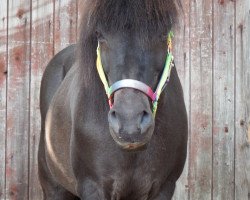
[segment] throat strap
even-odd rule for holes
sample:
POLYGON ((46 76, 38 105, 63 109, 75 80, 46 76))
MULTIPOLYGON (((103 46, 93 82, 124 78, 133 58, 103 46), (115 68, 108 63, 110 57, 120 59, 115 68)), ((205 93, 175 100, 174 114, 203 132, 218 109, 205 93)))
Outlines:
POLYGON ((153 105, 152 111, 154 118, 155 116, 157 111, 158 101, 162 92, 169 81, 170 76, 172 67, 174 66, 173 63, 174 58, 172 54, 172 41, 173 33, 174 32, 170 31, 167 39, 168 51, 164 68, 159 82, 155 91, 154 93, 151 87, 150 87, 144 83, 136 80, 130 79, 126 79, 115 82, 113 85, 109 86, 102 64, 101 60, 100 47, 98 42, 97 53, 97 57, 96 64, 98 73, 101 80, 104 86, 105 91, 109 100, 109 104, 112 109, 112 101, 111 99, 113 94, 118 90, 124 88, 131 88, 136 89, 142 92, 148 96, 152 101, 153 105))

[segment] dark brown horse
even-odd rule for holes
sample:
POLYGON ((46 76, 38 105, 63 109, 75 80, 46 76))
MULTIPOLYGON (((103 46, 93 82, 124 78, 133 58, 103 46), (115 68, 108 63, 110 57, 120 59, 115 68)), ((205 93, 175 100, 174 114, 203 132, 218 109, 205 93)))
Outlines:
POLYGON ((45 199, 50 200, 71 200, 75 199, 90 200, 162 200, 171 199, 174 192, 176 182, 182 172, 186 157, 187 133, 187 119, 182 89, 175 67, 172 68, 170 79, 166 87, 161 90, 160 100, 156 93, 151 92, 158 89, 160 80, 164 80, 164 74, 168 73, 172 62, 167 65, 171 53, 170 45, 166 41, 173 24, 177 18, 177 9, 173 0, 86 0, 84 4, 79 44, 68 47, 55 56, 47 67, 43 77, 41 89, 41 105, 42 127, 39 151, 39 175, 45 199), (96 62, 99 58, 102 69, 105 77, 101 79, 98 73, 96 62), (158 109, 155 116, 155 105, 158 101, 158 109), (102 87, 105 80, 110 87, 102 87), (110 102, 109 107, 106 92, 110 102))

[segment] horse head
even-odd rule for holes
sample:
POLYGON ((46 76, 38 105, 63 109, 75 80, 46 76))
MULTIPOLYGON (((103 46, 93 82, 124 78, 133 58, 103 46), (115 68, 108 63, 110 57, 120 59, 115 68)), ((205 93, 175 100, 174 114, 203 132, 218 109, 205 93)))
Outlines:
POLYGON ((108 115, 109 126, 111 135, 117 144, 124 149, 129 150, 137 150, 145 146, 149 142, 154 131, 155 123, 153 103, 154 94, 148 95, 145 90, 155 91, 159 84, 164 68, 169 50, 167 42, 167 37, 172 27, 174 15, 176 15, 176 8, 173 2, 166 4, 164 0, 152 1, 142 1, 106 0, 105 2, 101 1, 95 1, 90 7, 88 4, 88 17, 84 16, 83 27, 87 24, 88 30, 84 29, 81 35, 81 41, 80 45, 82 62, 86 62, 87 59, 82 58, 85 53, 86 56, 86 49, 93 44, 91 50, 94 55, 94 60, 99 59, 99 63, 103 71, 102 78, 106 88, 115 84, 119 85, 117 90, 108 95, 111 106, 108 115), (98 49, 99 58, 93 52, 98 49), (122 80, 127 80, 127 83, 123 82, 118 82, 122 80), (128 82, 129 86, 125 86, 128 82))
POLYGON ((98 40, 102 65, 109 85, 118 85, 119 89, 111 94, 110 97, 111 108, 108 115, 110 132, 114 140, 123 148, 131 150, 142 147, 149 142, 154 130, 154 124, 155 124, 152 101, 147 91, 155 91, 159 82, 161 75, 163 71, 167 53, 167 48, 166 35, 159 37, 152 38, 151 42, 143 42, 138 38, 137 34, 129 31, 121 33, 117 32, 116 34, 105 33, 101 29, 98 33, 98 40), (145 92, 139 88, 144 86, 145 83, 145 92), (123 84, 120 88, 119 84, 123 84), (121 80, 127 80, 122 82, 121 80))

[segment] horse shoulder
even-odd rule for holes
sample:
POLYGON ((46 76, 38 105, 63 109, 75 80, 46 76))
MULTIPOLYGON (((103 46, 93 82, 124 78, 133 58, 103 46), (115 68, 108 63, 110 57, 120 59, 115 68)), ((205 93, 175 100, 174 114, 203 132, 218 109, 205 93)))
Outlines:
POLYGON ((45 141, 46 157, 49 169, 58 183, 74 194, 76 194, 75 188, 76 182, 73 173, 70 156, 71 133, 72 125, 71 121, 70 100, 71 96, 70 93, 70 88, 72 77, 75 74, 70 70, 61 84, 51 101, 51 103, 47 113, 45 125, 45 141))

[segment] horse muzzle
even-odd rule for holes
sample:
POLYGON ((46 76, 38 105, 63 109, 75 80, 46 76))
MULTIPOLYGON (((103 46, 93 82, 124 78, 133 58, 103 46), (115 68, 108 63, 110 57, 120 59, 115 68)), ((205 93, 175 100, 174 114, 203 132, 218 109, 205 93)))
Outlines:
POLYGON ((154 129, 154 117, 153 117, 148 97, 140 91, 133 89, 129 88, 125 88, 120 90, 115 93, 113 99, 114 99, 113 106, 110 111, 108 116, 109 122, 110 132, 113 138, 120 147, 127 150, 135 150, 140 149, 146 145, 150 140, 152 136, 154 129))

